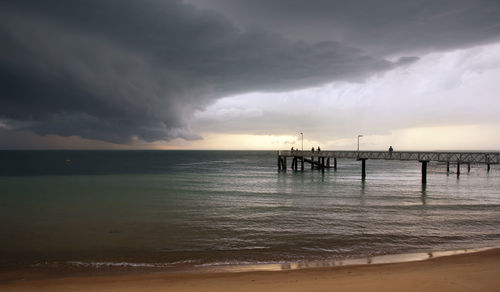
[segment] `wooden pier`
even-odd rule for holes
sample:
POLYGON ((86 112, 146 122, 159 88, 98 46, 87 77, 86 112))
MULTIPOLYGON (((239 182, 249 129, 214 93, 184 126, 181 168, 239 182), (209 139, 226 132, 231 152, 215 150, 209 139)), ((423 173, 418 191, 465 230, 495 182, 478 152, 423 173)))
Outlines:
POLYGON ((325 170, 330 168, 337 169, 337 158, 361 160, 361 175, 362 179, 366 179, 366 159, 387 160, 418 161, 421 163, 422 175, 422 183, 427 183, 427 164, 430 162, 439 162, 447 164, 447 174, 450 170, 450 164, 456 164, 457 169, 456 174, 460 177, 460 168, 461 164, 466 164, 470 173, 470 164, 485 164, 489 173, 491 164, 500 164, 500 152, 460 152, 396 151, 392 152, 386 151, 308 151, 286 150, 277 152, 277 158, 278 170, 287 170, 287 157, 292 158, 291 165, 291 170, 298 170, 300 165, 300 170, 304 170, 306 162, 310 164, 311 169, 325 170))

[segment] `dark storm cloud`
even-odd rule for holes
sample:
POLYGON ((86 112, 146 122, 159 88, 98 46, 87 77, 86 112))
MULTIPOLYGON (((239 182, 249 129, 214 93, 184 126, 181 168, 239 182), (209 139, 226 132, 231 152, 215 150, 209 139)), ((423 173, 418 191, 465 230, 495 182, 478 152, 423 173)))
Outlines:
POLYGON ((175 138, 196 139, 201 138, 190 130, 189 122, 195 110, 204 108, 218 98, 232 94, 253 91, 279 91, 313 86, 334 80, 361 80, 374 73, 384 71, 415 60, 410 57, 393 62, 368 56, 355 49, 333 41, 310 43, 291 40, 266 30, 238 30, 228 19, 214 12, 202 11, 190 5, 177 1, 20 1, 0 2, 0 122, 10 129, 31 130, 38 134, 74 135, 117 143, 126 143, 135 137, 146 141, 167 140, 175 138))
POLYGON ((221 11, 242 27, 257 26, 270 27, 291 38, 312 41, 336 40, 349 45, 362 48, 372 54, 385 55, 398 54, 402 52, 425 52, 458 48, 500 40, 500 1, 496 0, 414 0, 410 1, 392 0, 367 1, 363 0, 316 0, 312 1, 292 0, 187 0, 195 5, 221 11))

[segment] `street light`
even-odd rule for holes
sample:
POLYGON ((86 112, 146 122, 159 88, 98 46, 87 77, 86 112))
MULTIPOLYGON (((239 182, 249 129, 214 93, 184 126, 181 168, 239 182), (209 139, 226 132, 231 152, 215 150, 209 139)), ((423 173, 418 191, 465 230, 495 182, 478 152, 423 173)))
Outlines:
POLYGON ((303 150, 303 134, 301 131, 300 135, 301 133, 302 141, 302 152, 303 150))
POLYGON ((357 144, 357 150, 359 153, 359 138, 364 136, 362 135, 358 135, 357 144))

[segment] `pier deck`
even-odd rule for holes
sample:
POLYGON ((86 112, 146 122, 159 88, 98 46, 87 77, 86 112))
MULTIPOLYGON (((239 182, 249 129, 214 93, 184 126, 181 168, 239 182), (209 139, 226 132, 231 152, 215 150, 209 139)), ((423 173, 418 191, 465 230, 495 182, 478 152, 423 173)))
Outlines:
POLYGON ((287 157, 292 157, 292 162, 291 169, 298 170, 299 161, 301 165, 301 170, 304 170, 304 162, 310 163, 312 169, 317 168, 323 170, 327 168, 332 168, 330 161, 333 159, 333 168, 337 170, 337 158, 352 159, 356 159, 362 161, 362 179, 366 178, 366 160, 371 159, 384 160, 418 161, 422 163, 422 182, 426 184, 427 163, 432 162, 447 162, 447 170, 449 174, 450 163, 457 164, 457 176, 460 176, 460 164, 464 163, 468 165, 468 171, 470 171, 470 164, 486 164, 489 172, 491 164, 500 164, 500 152, 450 152, 428 151, 395 151, 391 152, 387 151, 310 151, 288 150, 282 150, 277 152, 278 156, 278 170, 287 170, 287 157))

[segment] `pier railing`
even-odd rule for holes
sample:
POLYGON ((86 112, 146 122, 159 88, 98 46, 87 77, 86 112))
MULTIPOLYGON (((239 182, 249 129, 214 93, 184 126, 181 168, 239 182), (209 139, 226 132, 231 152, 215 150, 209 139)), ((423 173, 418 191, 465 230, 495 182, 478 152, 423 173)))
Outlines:
POLYGON ((395 151, 391 153, 387 151, 308 151, 282 150, 278 152, 278 156, 287 157, 291 157, 338 158, 367 159, 392 160, 403 160, 407 161, 412 160, 417 161, 463 163, 500 164, 500 152, 447 152, 425 151, 395 151))

